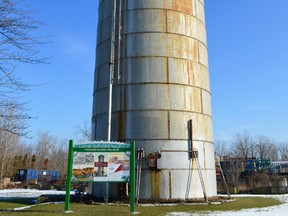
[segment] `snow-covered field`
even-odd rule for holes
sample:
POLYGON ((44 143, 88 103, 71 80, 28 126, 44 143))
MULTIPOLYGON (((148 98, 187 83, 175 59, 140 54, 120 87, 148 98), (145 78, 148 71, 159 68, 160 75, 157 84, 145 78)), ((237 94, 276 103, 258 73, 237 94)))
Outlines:
MULTIPOLYGON (((286 203, 276 206, 268 207, 264 208, 260 208, 246 209, 238 211, 215 212, 209 212, 193 213, 193 214, 182 212, 172 212, 166 215, 169 216, 229 216, 272 216, 270 215, 277 216, 284 216, 288 215, 288 194, 282 195, 236 195, 232 197, 244 197, 253 196, 268 197, 279 200, 286 203)), ((44 190, 22 189, 12 189, 10 190, 0 190, 0 200, 12 198, 18 198, 25 197, 36 198, 43 194, 65 195, 65 191, 49 190, 44 190)), ((71 194, 75 194, 72 191, 71 194)))

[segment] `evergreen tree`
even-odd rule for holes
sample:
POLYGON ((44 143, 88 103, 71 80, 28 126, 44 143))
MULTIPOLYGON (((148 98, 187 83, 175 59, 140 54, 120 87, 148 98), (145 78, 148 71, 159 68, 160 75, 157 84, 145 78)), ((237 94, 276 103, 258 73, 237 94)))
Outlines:
POLYGON ((31 160, 31 169, 35 169, 36 160, 36 156, 37 155, 33 154, 31 160))

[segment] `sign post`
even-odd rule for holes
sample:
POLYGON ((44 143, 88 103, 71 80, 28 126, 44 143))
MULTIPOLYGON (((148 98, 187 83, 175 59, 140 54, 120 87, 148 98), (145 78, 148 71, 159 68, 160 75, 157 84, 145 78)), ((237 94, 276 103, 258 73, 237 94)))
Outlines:
POLYGON ((73 155, 73 140, 69 140, 69 143, 68 158, 67 174, 66 181, 66 189, 65 206, 65 212, 69 212, 70 206, 70 198, 71 182, 72 171, 73 155))
POLYGON ((135 210, 135 141, 132 141, 130 145, 131 145, 130 162, 130 179, 129 177, 130 183, 130 214, 134 214, 135 210))
POLYGON ((111 142, 92 142, 84 144, 76 144, 74 145, 72 140, 69 141, 68 161, 67 172, 66 189, 65 212, 70 212, 70 199, 71 181, 76 182, 129 182, 130 188, 130 214, 137 214, 135 211, 135 141, 133 141, 129 144, 125 143, 111 142))

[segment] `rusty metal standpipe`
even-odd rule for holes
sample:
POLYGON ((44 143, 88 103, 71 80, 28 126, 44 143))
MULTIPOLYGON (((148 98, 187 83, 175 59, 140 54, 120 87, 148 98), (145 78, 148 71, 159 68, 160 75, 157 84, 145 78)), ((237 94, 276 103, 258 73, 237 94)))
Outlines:
POLYGON ((137 156, 137 168, 136 185, 136 203, 138 203, 140 195, 141 178, 142 171, 142 167, 143 161, 145 157, 146 153, 146 150, 143 148, 137 148, 136 152, 137 156))

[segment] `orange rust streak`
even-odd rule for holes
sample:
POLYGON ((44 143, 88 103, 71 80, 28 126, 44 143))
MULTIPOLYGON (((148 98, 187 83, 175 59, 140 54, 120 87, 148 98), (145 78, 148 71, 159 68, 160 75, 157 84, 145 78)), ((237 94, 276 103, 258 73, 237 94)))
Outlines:
POLYGON ((195 1, 191 0, 173 0, 172 3, 172 9, 178 11, 184 12, 189 14, 193 14, 193 2, 195 1))

